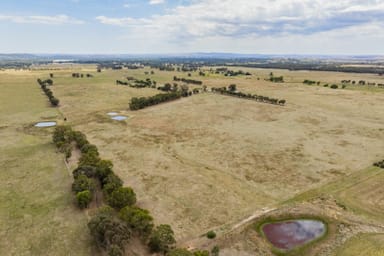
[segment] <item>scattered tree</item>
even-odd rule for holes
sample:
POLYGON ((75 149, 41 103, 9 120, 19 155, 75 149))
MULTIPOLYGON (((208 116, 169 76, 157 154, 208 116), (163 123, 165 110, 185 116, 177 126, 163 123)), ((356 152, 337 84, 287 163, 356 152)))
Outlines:
POLYGON ((170 226, 165 224, 163 224, 156 227, 151 236, 148 244, 150 248, 153 252, 167 252, 171 249, 172 245, 176 242, 174 238, 174 233, 170 226))

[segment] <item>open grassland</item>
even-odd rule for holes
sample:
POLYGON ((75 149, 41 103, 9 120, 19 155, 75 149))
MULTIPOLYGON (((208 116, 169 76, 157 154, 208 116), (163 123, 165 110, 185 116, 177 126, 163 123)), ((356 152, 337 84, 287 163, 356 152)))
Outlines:
POLYGON ((57 154, 51 142, 51 129, 39 130, 33 127, 34 123, 38 121, 61 119, 57 110, 49 107, 49 103, 36 83, 36 74, 28 72, 2 71, 0 75, 0 135, 1 139, 0 148, 0 237, 0 255, 91 255, 91 244, 86 226, 86 216, 74 207, 70 193, 71 179, 65 166, 61 154, 57 154))
POLYGON ((117 173, 138 193, 139 205, 149 209, 159 223, 171 223, 178 238, 193 237, 215 227, 238 221, 258 210, 278 204, 300 193, 346 176, 371 165, 374 161, 381 158, 384 146, 383 119, 384 107, 381 103, 384 98, 384 94, 373 91, 336 90, 320 87, 302 85, 301 80, 320 78, 335 82, 353 74, 324 73, 308 72, 301 76, 302 72, 293 72, 272 70, 277 75, 292 76, 297 82, 277 84, 264 81, 271 70, 246 69, 254 76, 230 78, 214 74, 200 78, 197 73, 192 73, 191 79, 201 80, 209 87, 222 87, 236 82, 238 90, 288 100, 285 107, 261 103, 208 93, 195 96, 133 112, 127 110, 131 97, 146 96, 160 93, 153 89, 138 89, 115 85, 115 80, 131 76, 140 79, 151 78, 161 84, 172 81, 174 75, 187 78, 187 74, 180 72, 164 72, 156 70, 154 75, 143 75, 148 69, 105 71, 99 74, 92 70, 93 78, 72 78, 70 69, 54 72, 54 93, 61 101, 61 111, 75 126, 86 134, 91 142, 97 145, 104 157, 113 161, 117 173), (111 110, 130 116, 128 120, 120 123, 109 119, 106 114, 111 110))
POLYGON ((362 255, 373 256, 380 256, 384 255, 384 234, 360 234, 348 240, 336 253, 335 256, 358 256, 362 255))
MULTIPOLYGON (((49 132, 38 132, 27 126, 38 119, 62 121, 65 116, 67 123, 86 134, 90 142, 97 146, 103 158, 113 160, 115 172, 124 180, 125 185, 133 187, 139 199, 138 205, 150 210, 157 223, 169 223, 175 231, 177 240, 185 243, 212 229, 224 232, 230 230, 233 225, 266 208, 274 208, 284 204, 305 201, 325 194, 333 196, 352 213, 363 216, 367 222, 382 223, 383 202, 381 185, 383 180, 382 169, 366 167, 383 158, 384 136, 384 89, 361 87, 334 90, 320 86, 303 85, 302 80, 309 79, 331 84, 350 79, 384 83, 384 78, 370 74, 351 74, 331 72, 313 72, 240 68, 253 76, 227 77, 217 74, 209 74, 203 78, 193 71, 190 78, 186 73, 154 70, 155 74, 144 75, 150 68, 134 70, 104 70, 99 74, 94 66, 67 66, 60 70, 60 65, 52 70, 49 66, 31 71, 2 72, 2 94, 1 123, 3 127, 0 132, 10 138, 4 141, 10 145, 20 145, 15 150, 30 148, 32 152, 42 153, 24 154, 33 160, 42 158, 39 165, 59 166, 51 176, 38 175, 42 180, 33 180, 34 176, 28 179, 30 184, 50 184, 52 176, 60 174, 61 183, 53 183, 53 190, 61 196, 57 204, 66 209, 52 213, 67 229, 59 229, 66 238, 55 242, 59 248, 64 242, 71 245, 66 250, 77 248, 80 252, 90 251, 79 241, 72 241, 74 235, 87 240, 84 216, 73 209, 69 189, 70 179, 66 172, 60 155, 56 155, 50 141, 49 132), (204 93, 133 112, 127 109, 131 97, 151 96, 160 92, 154 89, 137 89, 114 84, 116 80, 124 80, 128 76, 143 79, 149 78, 156 81, 158 86, 172 81, 174 76, 201 80, 209 87, 222 87, 235 83, 239 91, 287 100, 286 106, 279 106, 210 93, 204 93), (48 102, 35 81, 38 77, 44 79, 49 78, 49 73, 53 73, 54 84, 51 88, 55 96, 60 99, 60 113, 48 107, 48 102), (129 117, 125 122, 112 121, 106 114, 112 110, 129 117), (271 72, 276 76, 283 75, 286 83, 272 83, 266 80, 271 72), (94 75, 92 78, 72 78, 72 72, 94 75), (16 84, 20 89, 9 88, 3 84, 16 84), (72 217, 60 220, 66 210, 65 215, 72 217), (12 141, 12 137, 17 137, 17 144, 12 141), (26 147, 26 143, 32 143, 33 147, 26 147)), ((7 152, 12 149, 3 144, 2 166, 22 171, 22 167, 13 167, 9 159, 18 159, 17 154, 7 152)), ((29 188, 29 184, 18 176, 7 176, 1 180, 8 180, 29 188)), ((14 239, 28 239, 15 233, 14 239)), ((41 222, 35 221, 39 227, 46 223, 41 218, 41 222)), ((59 232, 51 227, 48 232, 59 232)), ((341 250, 339 255, 350 255, 341 250)), ((32 186, 35 191, 40 186, 32 186)))

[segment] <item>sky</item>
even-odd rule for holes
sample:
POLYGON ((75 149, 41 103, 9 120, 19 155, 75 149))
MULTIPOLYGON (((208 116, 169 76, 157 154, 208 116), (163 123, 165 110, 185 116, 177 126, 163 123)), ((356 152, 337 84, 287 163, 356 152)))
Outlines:
POLYGON ((384 55, 384 0, 32 0, 0 0, 0 53, 111 54, 175 54, 201 52, 239 53, 250 54, 300 54, 337 55, 384 55))

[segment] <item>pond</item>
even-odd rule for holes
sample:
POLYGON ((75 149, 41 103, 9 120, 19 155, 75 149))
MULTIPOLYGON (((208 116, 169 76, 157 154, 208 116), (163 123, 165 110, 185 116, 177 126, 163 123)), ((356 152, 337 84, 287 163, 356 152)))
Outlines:
POLYGON ((266 224, 262 226, 262 231, 269 242, 277 248, 281 250, 290 250, 308 243, 321 237, 325 234, 326 229, 326 225, 322 221, 316 220, 288 220, 290 221, 285 221, 266 224))
POLYGON ((118 115, 120 116, 115 116, 111 117, 111 119, 119 121, 122 121, 128 118, 126 116, 122 116, 118 115))
POLYGON ((40 122, 35 124, 34 126, 37 127, 41 127, 39 128, 44 127, 51 127, 56 126, 56 122, 52 121, 50 122, 40 122))

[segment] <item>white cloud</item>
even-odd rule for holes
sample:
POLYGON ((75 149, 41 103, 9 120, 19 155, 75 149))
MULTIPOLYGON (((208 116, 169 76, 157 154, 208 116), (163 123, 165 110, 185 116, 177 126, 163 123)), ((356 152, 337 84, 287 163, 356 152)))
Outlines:
POLYGON ((0 15, 0 21, 7 21, 15 23, 28 24, 41 24, 52 25, 73 24, 82 24, 85 22, 84 21, 73 18, 66 15, 44 16, 26 16, 4 15, 0 15))
POLYGON ((150 0, 149 3, 151 5, 163 4, 165 1, 163 0, 150 0))
POLYGON ((321 52, 324 44, 336 51, 359 49, 373 50, 378 48, 379 43, 383 43, 383 38, 376 39, 384 28, 384 0, 339 0, 260 0, 256 1, 248 0, 194 0, 188 5, 181 5, 169 10, 164 14, 138 19, 127 17, 120 18, 100 16, 95 19, 104 24, 126 27, 128 37, 137 43, 142 50, 148 41, 148 46, 153 47, 152 42, 157 42, 159 51, 172 51, 179 49, 186 51, 191 50, 214 51, 218 49, 241 52, 251 49, 264 49, 271 52, 286 51, 293 53, 301 48, 303 52, 321 52), (375 40, 374 44, 376 48, 366 48, 368 43, 362 44, 368 38, 375 40), (161 44, 164 48, 160 49, 161 44))

